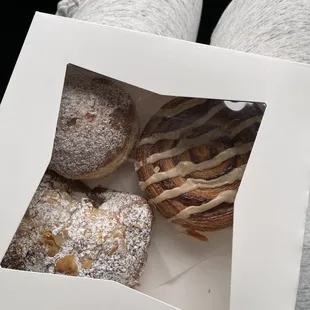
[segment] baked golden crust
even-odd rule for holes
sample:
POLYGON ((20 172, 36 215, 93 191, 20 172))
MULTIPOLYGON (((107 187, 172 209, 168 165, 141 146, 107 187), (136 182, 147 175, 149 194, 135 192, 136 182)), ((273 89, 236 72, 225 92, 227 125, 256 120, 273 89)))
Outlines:
POLYGON ((233 205, 261 120, 264 111, 255 104, 246 106, 242 111, 231 111, 221 100, 207 100, 179 98, 168 103, 153 116, 144 130, 136 151, 136 168, 140 182, 141 189, 145 190, 150 205, 156 207, 161 214, 190 231, 212 231, 232 225, 233 219, 233 205))

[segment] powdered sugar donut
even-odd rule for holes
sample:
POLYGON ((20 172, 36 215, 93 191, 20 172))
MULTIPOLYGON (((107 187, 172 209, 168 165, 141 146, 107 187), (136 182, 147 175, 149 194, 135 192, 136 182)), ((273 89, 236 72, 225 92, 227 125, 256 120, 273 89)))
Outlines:
POLYGON ((128 94, 117 85, 96 74, 89 74, 71 73, 66 76, 63 92, 59 118, 56 133, 52 158, 50 168, 66 178, 75 179, 86 179, 104 176, 114 171, 127 157, 131 151, 137 139, 139 128, 138 120, 134 103, 128 94))
POLYGON ((147 249, 150 243, 150 239, 153 215, 151 209, 143 198, 135 195, 99 189, 92 191, 77 181, 67 181, 52 173, 47 173, 44 177, 16 233, 2 262, 2 267, 44 273, 54 273, 103 279, 113 280, 128 286, 133 287, 137 285, 147 259, 147 249))

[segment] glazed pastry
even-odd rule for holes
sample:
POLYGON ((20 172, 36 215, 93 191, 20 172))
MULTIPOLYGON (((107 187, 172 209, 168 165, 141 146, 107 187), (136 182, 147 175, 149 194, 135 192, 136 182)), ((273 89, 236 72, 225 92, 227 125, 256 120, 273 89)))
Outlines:
POLYGON ((210 231, 220 229, 232 225, 233 217, 233 204, 262 118, 263 112, 259 105, 247 105, 242 111, 231 111, 221 100, 209 100, 178 98, 168 103, 153 116, 148 123, 137 146, 136 155, 136 168, 140 182, 141 189, 145 191, 151 205, 155 206, 162 215, 185 228, 187 233, 197 236, 199 231, 210 231))
POLYGON ((143 198, 130 194, 98 189, 92 191, 77 181, 68 181, 52 173, 47 173, 44 177, 16 233, 2 262, 2 267, 7 268, 45 273, 56 273, 77 276, 113 280, 128 286, 133 287, 137 285, 147 259, 147 249, 150 243, 151 228, 153 215, 151 209, 143 198))
POLYGON ((128 94, 112 82, 98 75, 92 74, 70 73, 66 75, 62 97, 61 105, 50 168, 64 177, 72 179, 86 179, 106 176, 112 172, 124 162, 133 148, 139 133, 139 124, 134 103, 128 94))

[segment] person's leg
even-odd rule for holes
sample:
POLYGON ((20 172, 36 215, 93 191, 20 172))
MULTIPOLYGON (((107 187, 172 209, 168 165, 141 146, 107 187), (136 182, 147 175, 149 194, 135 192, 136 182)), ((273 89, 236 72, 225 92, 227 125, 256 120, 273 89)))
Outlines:
POLYGON ((72 18, 76 12, 80 5, 80 3, 84 0, 63 0, 58 3, 56 15, 65 16, 63 17, 68 17, 72 18))
MULTIPOLYGON (((268 56, 307 63, 310 63, 310 1, 305 0, 234 0, 225 11, 212 34, 211 45, 268 56)), ((308 209, 301 267, 300 280, 296 304, 296 310, 310 310, 310 207, 308 209)))
POLYGON ((202 0, 172 0, 168 1, 164 0, 151 1, 147 0, 63 0, 59 2, 57 15, 60 15, 82 20, 94 22, 106 25, 129 29, 170 37, 192 41, 196 41, 199 25, 202 7, 202 0))
POLYGON ((228 7, 219 21, 212 35, 211 44, 218 46, 257 54, 302 62, 310 63, 310 1, 305 0, 234 0, 228 7))

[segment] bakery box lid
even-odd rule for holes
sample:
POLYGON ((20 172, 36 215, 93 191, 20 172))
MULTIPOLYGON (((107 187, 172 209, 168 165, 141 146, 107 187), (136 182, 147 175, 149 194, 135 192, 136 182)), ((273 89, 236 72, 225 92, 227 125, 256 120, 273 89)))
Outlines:
MULTIPOLYGON (((234 221, 232 272, 230 310, 250 309, 255 310, 294 309, 299 276, 305 218, 309 192, 310 124, 308 117, 310 113, 310 67, 300 64, 131 31, 40 13, 36 13, 17 62, 0 108, 0 193, 1 197, 0 218, 1 235, 0 244, 0 257, 2 258, 50 160, 64 79, 67 64, 71 63, 127 83, 164 95, 266 102, 267 109, 237 198, 234 221)), ((117 309, 171 309, 169 305, 113 282, 0 269, 1 307, 13 309, 25 308, 34 310, 63 308, 82 309, 91 306, 100 307, 105 306, 117 309)))

